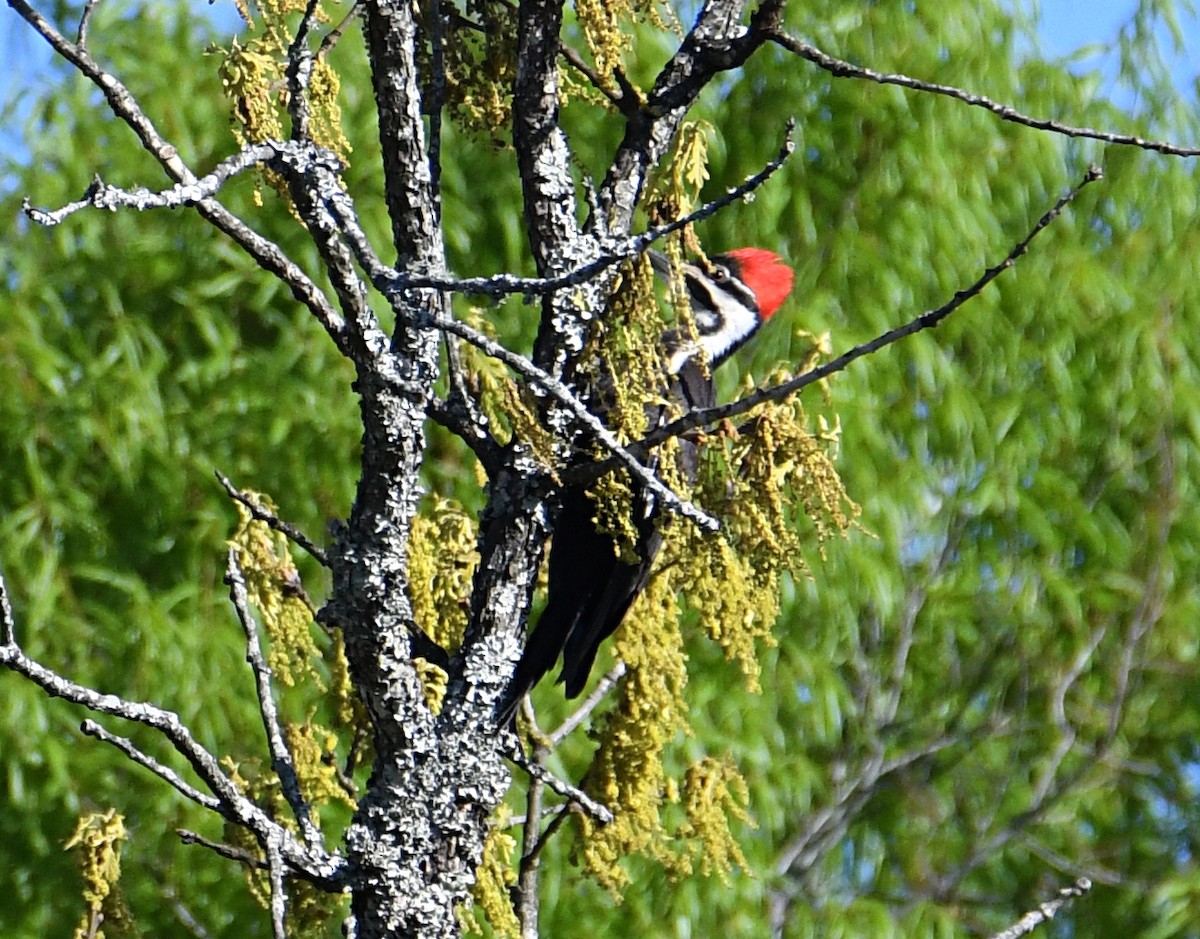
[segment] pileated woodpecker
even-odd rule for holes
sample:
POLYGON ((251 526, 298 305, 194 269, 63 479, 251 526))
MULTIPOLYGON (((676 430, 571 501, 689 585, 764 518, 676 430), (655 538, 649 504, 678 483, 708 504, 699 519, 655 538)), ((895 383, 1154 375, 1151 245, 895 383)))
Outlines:
MULTIPOLYGON (((648 580, 652 563, 662 541, 653 497, 643 490, 634 494, 637 563, 622 560, 612 537, 596 528, 594 506, 583 485, 565 488, 550 552, 548 602, 529 640, 498 713, 500 727, 510 722, 522 698, 563 655, 560 679, 569 698, 577 696, 584 688, 600 644, 613 633, 648 580)), ((662 337, 668 371, 665 390, 683 411, 711 407, 715 402, 711 371, 743 345, 778 308, 792 288, 793 272, 775 253, 757 248, 743 248, 710 258, 708 268, 686 263, 683 271, 695 325, 695 340, 685 340, 673 329, 662 337)), ((681 438, 681 463, 686 474, 695 476, 696 444, 681 438)), ((666 419, 664 406, 647 406, 648 427, 666 419)), ((651 253, 652 264, 660 276, 671 276, 665 257, 651 253)), ((608 406, 601 395, 592 394, 589 404, 601 418, 608 406)))

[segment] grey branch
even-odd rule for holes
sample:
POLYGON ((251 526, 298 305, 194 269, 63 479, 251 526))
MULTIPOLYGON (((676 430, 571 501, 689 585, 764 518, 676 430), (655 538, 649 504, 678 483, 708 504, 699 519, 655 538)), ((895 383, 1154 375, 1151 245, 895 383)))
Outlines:
POLYGON ((242 848, 220 842, 215 842, 187 829, 177 829, 176 833, 183 844, 200 846, 212 851, 222 857, 248 866, 258 870, 263 870, 267 869, 267 863, 260 857, 242 848))
POLYGON ((127 738, 113 734, 94 721, 89 719, 83 721, 80 728, 82 733, 107 743, 122 751, 128 758, 149 770, 185 796, 205 808, 220 813, 222 808, 220 801, 199 791, 185 781, 172 769, 160 763, 140 749, 127 738))
POLYGON ((644 105, 628 114, 625 134, 598 194, 605 217, 596 220, 599 228, 615 232, 628 232, 649 173, 668 150, 684 117, 702 90, 721 72, 740 67, 767 39, 766 27, 775 25, 782 8, 782 0, 765 0, 754 14, 752 23, 766 26, 747 30, 741 23, 746 0, 705 0, 692 29, 657 77, 644 105))
POLYGON ((580 789, 559 779, 543 766, 525 756, 515 743, 506 755, 532 777, 580 808, 603 825, 613 821, 614 816, 607 807, 596 801, 580 789))
POLYGON ((516 370, 570 411, 572 416, 612 455, 616 464, 624 467, 661 500, 664 507, 693 521, 705 531, 714 532, 720 528, 717 520, 675 493, 647 467, 625 449, 613 433, 564 385, 527 359, 513 352, 467 324, 449 317, 435 317, 434 324, 437 328, 456 335, 516 370))
POLYGON ((598 274, 626 259, 637 256, 668 235, 709 217, 732 204, 751 195, 772 177, 794 152, 794 119, 789 119, 779 151, 762 169, 726 191, 723 195, 704 204, 685 216, 632 237, 593 260, 556 276, 540 278, 527 278, 504 274, 489 277, 457 278, 429 277, 396 272, 396 287, 428 288, 500 298, 515 294, 530 296, 544 295, 588 282, 598 274))
POLYGON ((280 781, 282 792, 298 822, 305 842, 311 851, 323 851, 321 833, 313 821, 310 807, 303 797, 294 763, 282 730, 273 696, 271 671, 264 657, 256 623, 250 610, 246 583, 237 558, 237 549, 232 547, 228 551, 225 579, 230 589, 230 595, 246 638, 246 657, 254 675, 260 711, 274 770, 280 781))
MULTIPOLYGON (((504 274, 466 278, 414 274, 365 261, 365 254, 375 257, 363 235, 350 239, 358 260, 385 292, 422 288, 500 298, 516 294, 528 296, 545 295, 588 282, 598 274, 627 259, 638 255, 666 236, 709 217, 737 201, 747 197, 769 180, 794 152, 794 120, 788 120, 778 154, 760 170, 723 194, 675 221, 645 231, 595 259, 556 276, 532 278, 504 274)), ((96 178, 81 199, 55 210, 36 208, 25 202, 22 209, 34 222, 51 228, 84 208, 148 210, 154 208, 175 208, 197 204, 219 192, 229 179, 251 168, 266 164, 282 172, 341 174, 343 167, 337 155, 310 143, 294 141, 267 141, 249 146, 223 161, 207 176, 157 192, 145 188, 125 189, 109 185, 96 178)), ((333 217, 322 220, 323 225, 351 227, 353 213, 347 211, 347 203, 339 199, 340 205, 328 205, 333 217)))
MULTIPOLYGON (((12 639, 0 647, 0 665, 21 675, 43 689, 47 694, 84 707, 94 712, 122 718, 154 729, 161 733, 183 757, 215 796, 219 804, 218 812, 228 821, 244 826, 262 840, 275 833, 279 837, 284 859, 291 868, 311 880, 338 888, 345 871, 345 860, 322 850, 305 846, 244 795, 221 769, 217 759, 201 746, 175 713, 147 703, 128 701, 112 694, 104 694, 71 681, 27 656, 12 639)), ((10 614, 6 611, 5 633, 13 632, 10 614)), ((152 769, 150 757, 136 760, 142 765, 152 769)), ((107 741, 119 746, 118 737, 107 741)), ((0 591, 4 583, 0 577, 0 591)))
POLYGON ((86 50, 91 19, 99 0, 87 0, 79 22, 76 41, 78 46, 81 50, 86 50))
POLYGON ((608 695, 628 669, 624 662, 618 661, 603 677, 592 692, 584 700, 563 722, 548 735, 551 745, 557 746, 590 716, 593 711, 608 695))
POLYGON ((275 832, 268 837, 264 846, 267 860, 270 889, 270 905, 273 935, 273 939, 288 939, 286 924, 287 896, 285 881, 285 867, 279 833, 275 832))
MULTIPOLYGON (((677 495, 650 470, 624 448, 616 437, 567 386, 526 357, 516 353, 467 324, 445 313, 429 312, 429 320, 437 329, 458 337, 507 365, 550 396, 569 413, 571 419, 584 427, 594 439, 613 455, 614 465, 623 466, 661 500, 665 508, 691 520, 706 531, 713 532, 720 528, 717 520, 677 495)), ((375 285, 401 313, 405 289, 394 278, 394 272, 375 257, 350 206, 343 206, 337 221, 356 257, 375 285)))
POLYGON ((789 36, 776 29, 767 32, 768 38, 783 48, 809 61, 837 77, 855 78, 949 97, 969 105, 985 109, 1003 120, 1071 137, 1088 138, 1112 144, 1131 146, 1179 157, 1200 157, 1200 148, 1184 147, 1165 142, 1064 124, 1057 121, 1025 115, 1010 106, 956 87, 925 81, 901 74, 883 73, 853 64, 830 55, 803 41, 789 36))
POLYGON ((292 121, 291 139, 298 142, 310 140, 310 109, 306 94, 311 81, 315 57, 308 44, 319 6, 319 0, 309 0, 288 52, 288 64, 286 72, 288 84, 288 111, 292 121))
POLYGON ((230 498, 242 505, 248 510, 253 518, 264 523, 273 530, 280 532, 308 553, 324 567, 328 567, 329 563, 326 552, 318 546, 294 525, 280 519, 238 488, 219 470, 214 470, 215 475, 230 498))
POLYGON ((0 576, 0 646, 16 648, 15 627, 14 616, 6 585, 1 573, 0 576))
POLYGON ((559 121, 560 91, 558 65, 559 41, 563 18, 563 0, 519 0, 517 32, 517 69, 513 91, 513 142, 518 161, 529 239, 539 274, 554 273, 591 253, 596 246, 582 237, 576 220, 577 204, 571 166, 571 153, 559 121))
MULTIPOLYGON (((126 86, 92 59, 83 46, 69 41, 46 19, 23 0, 7 0, 9 6, 23 18, 63 58, 100 89, 114 114, 134 132, 145 150, 153 156, 171 179, 186 184, 195 182, 196 176, 179 155, 177 149, 161 135, 126 86)), ((320 289, 276 244, 256 233, 240 219, 214 199, 206 198, 195 204, 200 215, 228 236, 264 270, 276 276, 287 285, 295 299, 310 310, 344 352, 344 325, 320 289)))
POLYGON ((58 224, 82 209, 91 207, 114 211, 121 207, 142 210, 157 208, 176 208, 194 205, 214 196, 228 180, 250 168, 265 164, 285 170, 289 168, 305 173, 320 169, 337 174, 343 169, 340 159, 333 153, 316 146, 289 141, 269 141, 250 145, 219 163, 211 173, 156 193, 144 187, 124 189, 106 184, 97 176, 79 200, 54 211, 34 208, 25 200, 23 210, 29 218, 38 224, 50 227, 58 224))
POLYGON ((1092 889, 1092 881, 1086 877, 1081 877, 1071 886, 1060 890, 1057 897, 1052 900, 1040 904, 1038 908, 1025 914, 1022 918, 1011 926, 993 935, 990 939, 1016 939, 1029 934, 1040 925, 1053 919, 1055 915, 1075 900, 1084 896, 1092 889))

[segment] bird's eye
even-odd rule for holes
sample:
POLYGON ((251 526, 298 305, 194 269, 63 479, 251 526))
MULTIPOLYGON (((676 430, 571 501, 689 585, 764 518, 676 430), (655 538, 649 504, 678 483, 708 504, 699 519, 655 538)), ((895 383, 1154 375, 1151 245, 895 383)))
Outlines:
POLYGON ((729 277, 729 272, 727 268, 721 265, 714 265, 711 272, 711 275, 714 280, 718 282, 725 282, 729 277))

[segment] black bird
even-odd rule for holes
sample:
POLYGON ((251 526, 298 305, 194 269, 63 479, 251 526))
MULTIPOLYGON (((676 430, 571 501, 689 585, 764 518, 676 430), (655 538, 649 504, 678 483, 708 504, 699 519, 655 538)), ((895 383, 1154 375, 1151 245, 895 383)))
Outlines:
MULTIPOLYGON (((550 552, 548 603, 531 635, 497 715, 500 727, 510 723, 522 698, 563 655, 563 666, 559 678, 569 699, 582 692, 601 643, 614 632, 648 581, 652 563, 662 543, 653 495, 642 489, 635 491, 634 503, 637 563, 619 558, 612 536, 595 528, 595 507, 582 485, 565 488, 550 552)), ((692 263, 683 267, 695 325, 695 342, 683 343, 673 329, 662 338, 668 366, 667 389, 670 398, 685 412, 712 406, 715 402, 711 372, 755 334, 759 327, 776 311, 791 290, 794 274, 775 253, 757 248, 742 248, 711 258, 707 269, 692 263)), ((696 463, 695 443, 681 438, 681 462, 686 473, 694 474, 696 463)), ((666 417, 666 407, 648 407, 648 429, 666 417)), ((666 258, 651 254, 656 272, 669 277, 666 258)), ((593 401, 592 409, 603 419, 606 406, 593 401)))

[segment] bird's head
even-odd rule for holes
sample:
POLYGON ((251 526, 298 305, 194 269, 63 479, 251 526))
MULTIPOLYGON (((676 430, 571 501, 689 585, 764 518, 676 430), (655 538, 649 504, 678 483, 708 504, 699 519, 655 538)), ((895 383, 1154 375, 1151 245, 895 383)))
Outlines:
POLYGON ((713 261, 722 263, 733 275, 750 289, 756 300, 760 322, 769 318, 779 307, 791 291, 794 280, 794 272, 778 255, 765 249, 746 247, 731 251, 717 257, 713 261))
POLYGON ((779 307, 792 289, 795 274, 778 255, 765 249, 746 247, 711 257, 707 269, 695 264, 685 265, 684 275, 691 302, 699 344, 714 368, 749 339, 779 307))

